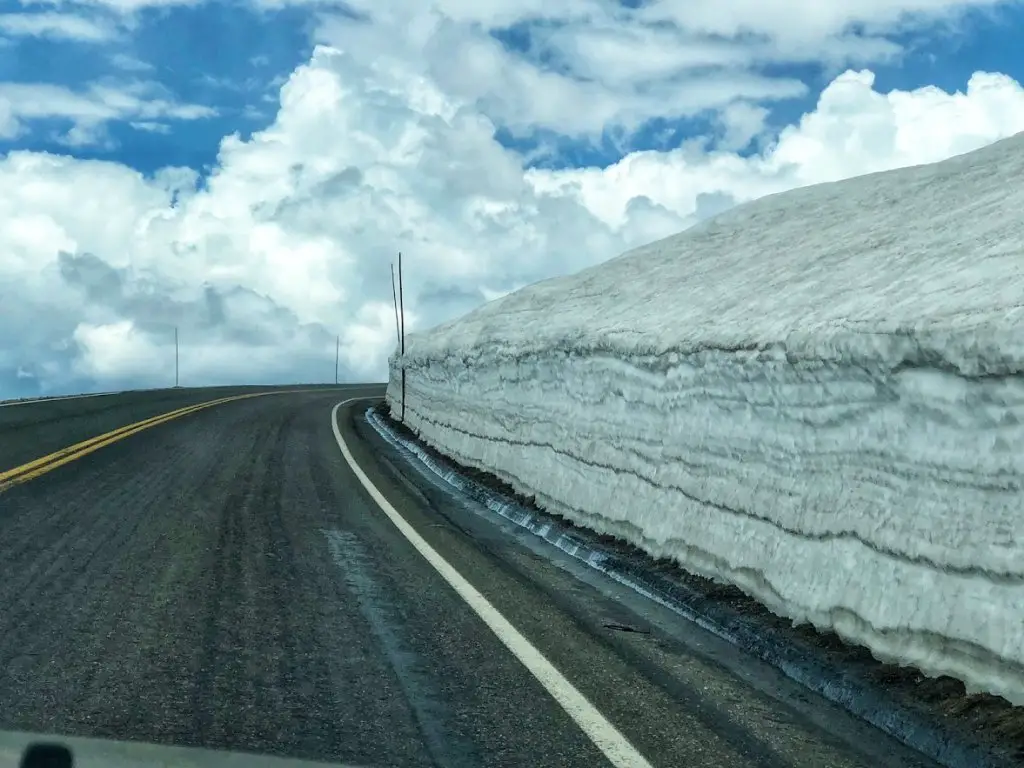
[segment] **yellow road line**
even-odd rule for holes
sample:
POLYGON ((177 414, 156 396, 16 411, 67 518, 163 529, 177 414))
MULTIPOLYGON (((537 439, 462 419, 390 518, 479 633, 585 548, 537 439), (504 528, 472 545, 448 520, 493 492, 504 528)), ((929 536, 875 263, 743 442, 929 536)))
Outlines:
POLYGON ((263 392, 232 396, 184 407, 176 410, 127 425, 54 452, 22 465, 0 473, 0 493, 16 484, 20 484, 59 467, 136 433, 194 412, 229 402, 268 395, 301 392, 310 390, 291 390, 280 392, 263 392))

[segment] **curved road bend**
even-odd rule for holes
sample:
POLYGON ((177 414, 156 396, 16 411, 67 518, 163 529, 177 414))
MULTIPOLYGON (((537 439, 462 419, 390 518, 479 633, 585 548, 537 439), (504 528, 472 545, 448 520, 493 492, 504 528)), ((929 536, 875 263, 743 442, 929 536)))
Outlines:
MULTIPOLYGON (((342 454, 332 424, 332 407, 350 397, 383 395, 382 385, 287 393, 237 400, 184 415, 107 444, 0 492, 0 729, 253 753, 366 766, 473 768, 629 766, 736 768, 928 766, 932 765, 680 619, 459 504, 411 470, 368 426, 363 416, 369 399, 337 409, 337 431, 357 464, 412 533, 403 533, 374 500, 342 454), (505 622, 521 635, 519 658, 410 540, 418 537, 491 608, 490 624, 505 622), (546 689, 533 672, 550 662, 546 689), (565 691, 586 697, 582 710, 565 691)), ((171 390, 0 407, 0 473, 124 425, 245 390, 171 390)), ((183 764, 180 751, 161 764, 183 764)))

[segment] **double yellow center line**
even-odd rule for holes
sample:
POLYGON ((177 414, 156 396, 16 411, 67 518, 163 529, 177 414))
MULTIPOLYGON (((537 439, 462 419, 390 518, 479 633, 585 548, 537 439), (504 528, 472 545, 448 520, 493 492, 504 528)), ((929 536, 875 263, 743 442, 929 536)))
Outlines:
POLYGON ((25 482, 141 431, 201 410, 229 402, 280 393, 278 392, 259 392, 226 397, 185 407, 119 428, 62 449, 12 469, 0 473, 0 493, 14 485, 25 482))

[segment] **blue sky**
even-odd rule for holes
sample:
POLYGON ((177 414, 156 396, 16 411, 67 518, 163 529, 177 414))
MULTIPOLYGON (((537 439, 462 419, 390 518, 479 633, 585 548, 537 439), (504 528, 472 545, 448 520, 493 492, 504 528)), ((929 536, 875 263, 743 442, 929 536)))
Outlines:
POLYGON ((55 0, 0 4, 0 391, 0 397, 160 384, 173 379, 173 327, 187 340, 188 384, 318 380, 334 366, 335 338, 342 338, 343 378, 383 378, 394 341, 389 262, 400 249, 409 256, 408 326, 413 331, 444 322, 523 285, 601 263, 630 248, 671 235, 736 204, 792 188, 949 157, 1024 130, 1023 0, 852 0, 808 6, 805 0, 653 0, 616 4, 615 0, 241 0, 55 0))
POLYGON ((908 46, 910 53, 895 65, 875 68, 878 79, 876 85, 880 90, 899 89, 906 90, 926 85, 933 85, 948 91, 963 89, 967 76, 976 71, 1001 72, 1020 80, 1024 72, 1024 7, 1019 4, 1009 4, 994 9, 968 12, 955 30, 936 25, 926 34, 917 33, 896 38, 908 46))
MULTIPOLYGON (((214 163, 221 138, 236 131, 245 137, 271 123, 277 106, 277 92, 282 80, 311 55, 316 13, 304 6, 261 10, 242 2, 143 8, 131 21, 131 29, 104 43, 29 36, 8 36, 0 51, 0 79, 16 83, 48 83, 79 89, 94 81, 142 80, 157 85, 178 102, 203 105, 215 110, 217 115, 197 120, 168 120, 165 134, 132 127, 128 121, 113 121, 105 126, 108 142, 72 148, 76 157, 114 159, 148 174, 168 164, 207 170, 214 163)), ((930 84, 949 91, 963 89, 969 76, 980 69, 1024 78, 1024 6, 1012 4, 968 12, 953 30, 939 22, 923 31, 889 36, 907 50, 896 62, 873 62, 877 90, 911 89, 930 84)), ((654 118, 624 139, 614 130, 598 136, 561 135, 549 128, 517 136, 500 127, 495 135, 502 144, 528 155, 526 163, 544 167, 607 166, 632 150, 667 150, 690 138, 714 134, 713 115, 679 119, 654 118), (528 154, 542 143, 558 150, 535 159, 528 154)), ((810 109, 835 72, 822 64, 775 64, 760 68, 765 73, 796 78, 810 86, 806 95, 773 103, 769 123, 785 127, 810 109)), ((0 140, 0 153, 15 149, 68 152, 67 145, 54 137, 67 127, 66 119, 36 120, 32 132, 12 140, 0 140)), ((529 57, 531 32, 544 24, 521 23, 490 31, 508 50, 529 57)), ((3 2, 0 13, 21 13, 26 10, 20 3, 3 2)), ((115 14, 98 14, 99 19, 116 20, 115 14)), ((635 7, 640 3, 623 0, 623 5, 635 7)), ((755 152, 753 144, 742 151, 755 152)))
MULTIPOLYGON (((894 62, 873 62, 877 91, 910 90, 929 85, 951 92, 965 89, 968 77, 977 71, 1000 72, 1021 80, 1024 74, 1024 5, 1009 4, 996 9, 968 10, 954 29, 939 22, 922 31, 891 35, 891 39, 905 48, 905 53, 894 62)), ((558 145, 560 152, 556 157, 544 157, 540 165, 557 168, 584 165, 604 166, 618 161, 627 150, 667 150, 690 138, 706 136, 714 133, 714 117, 708 116, 680 120, 653 119, 628 140, 625 148, 611 137, 583 141, 553 135, 550 131, 539 132, 538 137, 558 145)), ((835 74, 833 67, 819 64, 777 64, 761 68, 764 73, 801 80, 809 86, 806 96, 784 100, 772 106, 769 122, 779 128, 791 124, 813 108, 820 93, 835 74)), ((512 51, 522 52, 529 48, 529 26, 522 25, 515 28, 497 31, 495 35, 512 51)), ((527 152, 538 145, 537 137, 517 138, 502 130, 497 136, 508 146, 527 152)), ((756 152, 756 146, 750 145, 740 151, 746 154, 756 152)))
MULTIPOLYGON (((241 3, 208 3, 194 7, 177 6, 142 9, 132 20, 133 29, 103 43, 28 36, 8 37, 8 44, 0 48, 0 78, 8 82, 57 84, 78 90, 95 81, 143 81, 161 86, 176 101, 207 106, 216 111, 216 116, 197 120, 167 120, 168 134, 134 128, 126 121, 115 121, 107 125, 113 144, 75 147, 75 156, 118 160, 146 173, 171 164, 203 169, 213 164, 221 137, 238 131, 243 137, 270 124, 277 109, 277 94, 282 80, 311 55, 311 13, 299 7, 260 11, 241 3)), ((18 148, 67 153, 68 147, 52 137, 68 127, 66 119, 39 120, 28 135, 0 143, 0 152, 18 148)), ((22 12, 19 3, 0 3, 3 13, 22 12)))

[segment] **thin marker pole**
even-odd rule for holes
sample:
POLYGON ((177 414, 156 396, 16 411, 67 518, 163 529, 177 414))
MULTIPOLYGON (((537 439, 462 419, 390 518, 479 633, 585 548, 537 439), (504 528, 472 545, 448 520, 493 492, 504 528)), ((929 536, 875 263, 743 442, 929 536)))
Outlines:
POLYGON ((398 274, 399 298, 401 321, 401 327, 400 331, 401 337, 401 354, 405 355, 405 328, 404 305, 403 283, 402 274, 402 256, 400 251, 398 257, 398 274))
POLYGON ((398 273, 399 301, 401 321, 400 332, 400 349, 403 359, 401 373, 402 402, 401 409, 401 421, 404 422, 406 399, 406 372, 404 363, 405 347, 405 329, 404 306, 404 298, 402 272, 402 256, 400 251, 398 257, 398 273))
POLYGON ((401 334, 399 320, 399 310, 396 285, 395 268, 393 261, 391 264, 391 277, 393 292, 393 302, 395 314, 396 330, 396 344, 399 348, 401 344, 401 334))

